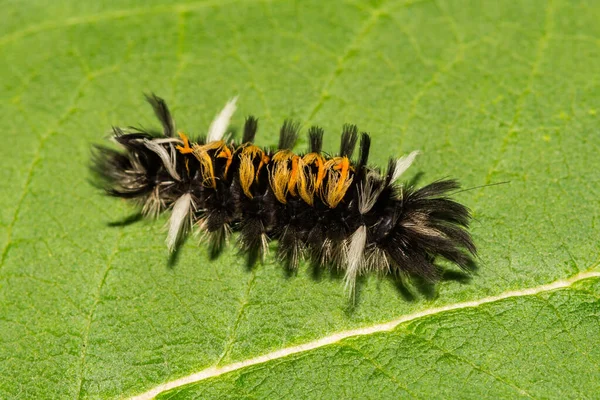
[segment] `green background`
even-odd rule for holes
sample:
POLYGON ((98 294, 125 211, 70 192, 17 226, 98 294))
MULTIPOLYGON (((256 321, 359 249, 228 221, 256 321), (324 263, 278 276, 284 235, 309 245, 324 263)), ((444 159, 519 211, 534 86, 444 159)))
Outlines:
MULTIPOLYGON (((347 330, 369 326, 427 309, 540 286, 571 277, 578 281, 570 287, 440 313, 401 324, 393 331, 361 336, 290 357, 275 360, 162 394, 164 398, 222 397, 343 398, 355 397, 556 398, 594 398, 600 390, 600 278, 579 273, 599 270, 600 202, 600 135, 600 3, 596 1, 534 0, 489 2, 481 0, 350 1, 203 1, 199 2, 121 1, 0 1, 0 115, 3 131, 0 159, 0 398, 118 398, 142 393, 158 385, 216 365, 223 366, 347 330), (372 163, 384 165, 387 159, 419 148, 423 153, 406 177, 422 173, 420 184, 444 177, 456 177, 467 187, 506 181, 511 183, 463 192, 456 197, 474 211, 473 235, 480 251, 479 269, 470 282, 444 281, 429 298, 417 292, 409 302, 390 281, 372 276, 363 283, 355 307, 349 304, 342 281, 325 273, 315 279, 304 264, 296 276, 288 277, 272 255, 250 272, 231 246, 217 261, 210 261, 207 247, 188 239, 175 265, 169 265, 163 219, 115 227, 135 211, 122 201, 104 197, 89 184, 89 147, 103 141, 112 125, 158 125, 141 93, 151 91, 167 98, 181 129, 191 134, 205 133, 213 116, 233 94, 240 96, 234 127, 250 112, 260 118, 258 144, 276 144, 278 126, 286 116, 325 127, 325 150, 336 151, 343 122, 355 123, 373 135, 372 163)), ((307 148, 303 138, 296 149, 307 148)))

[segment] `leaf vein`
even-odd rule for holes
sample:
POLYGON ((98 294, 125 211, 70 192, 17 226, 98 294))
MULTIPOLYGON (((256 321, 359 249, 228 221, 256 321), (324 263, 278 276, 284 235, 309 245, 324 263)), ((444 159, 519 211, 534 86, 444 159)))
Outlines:
POLYGON ((250 359, 219 367, 214 366, 175 380, 161 384, 139 395, 132 397, 131 400, 144 400, 151 399, 165 391, 219 376, 224 374, 297 354, 306 352, 337 343, 348 338, 392 331, 401 324, 438 314, 468 308, 476 308, 480 306, 516 297, 534 296, 559 289, 566 289, 581 281, 589 279, 600 278, 600 271, 593 271, 594 266, 589 270, 565 279, 558 280, 548 284, 520 290, 505 292, 497 295, 470 301, 452 304, 420 311, 415 313, 402 316, 394 320, 384 323, 340 332, 303 344, 282 349, 250 359))
POLYGON ((512 139, 516 136, 518 132, 517 125, 520 119, 526 99, 532 92, 535 79, 539 72, 540 66, 544 55, 552 36, 551 32, 553 27, 554 4, 554 0, 548 0, 546 11, 543 33, 539 38, 534 61, 533 61, 527 83, 517 99, 513 118, 503 139, 498 156, 489 170, 484 183, 490 184, 494 173, 496 172, 502 160, 503 156, 506 152, 512 139))
POLYGON ((119 250, 120 242, 123 236, 123 229, 121 229, 115 243, 113 250, 109 256, 99 284, 98 284, 93 303, 88 314, 86 321, 86 326, 83 334, 83 338, 81 348, 80 357, 79 374, 77 386, 78 388, 77 397, 78 399, 82 397, 82 392, 84 380, 85 368, 89 338, 91 330, 91 325, 93 321, 96 310, 101 300, 101 292, 105 285, 109 273, 113 267, 113 260, 119 250))
POLYGON ((389 371, 373 358, 368 355, 359 349, 353 346, 347 344, 343 347, 350 349, 357 354, 366 361, 372 365, 375 369, 379 371, 384 375, 398 387, 408 394, 415 398, 424 398, 419 396, 413 392, 408 389, 409 388, 397 379, 399 378, 389 371))
POLYGON ((75 106, 81 95, 83 90, 91 81, 95 76, 89 74, 84 76, 76 86, 73 97, 66 109, 55 122, 54 126, 41 135, 29 166, 24 184, 10 222, 7 228, 7 236, 6 243, 2 251, 0 258, 0 272, 4 266, 5 261, 12 243, 12 235, 13 229, 18 220, 19 215, 25 198, 28 192, 33 176, 35 170, 42 158, 42 152, 48 140, 55 134, 57 129, 63 124, 75 109, 75 106))
MULTIPOLYGON (((62 20, 45 22, 28 26, 22 29, 6 34, 0 38, 0 46, 15 42, 26 37, 51 30, 58 30, 62 28, 73 26, 92 24, 99 22, 117 20, 132 17, 167 14, 175 12, 179 13, 184 12, 225 5, 233 5, 241 2, 231 0, 227 1, 219 0, 214 0, 210 1, 189 3, 180 3, 164 5, 153 7, 140 7, 127 9, 123 9, 88 15, 70 17, 62 20)), ((259 3, 272 0, 252 0, 251 2, 259 3)))

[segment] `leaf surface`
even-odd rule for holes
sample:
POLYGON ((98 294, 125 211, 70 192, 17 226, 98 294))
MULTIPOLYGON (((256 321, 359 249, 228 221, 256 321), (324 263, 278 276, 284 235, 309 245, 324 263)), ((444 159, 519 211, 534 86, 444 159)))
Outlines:
MULTIPOLYGON (((213 366, 226 366, 351 330, 365 328, 429 310, 523 290, 523 296, 434 314, 402 323, 393 331, 365 335, 233 372, 163 396, 239 396, 324 397, 403 395, 418 397, 555 397, 591 397, 598 391, 598 286, 600 194, 599 76, 594 66, 600 62, 600 5, 592 1, 542 0, 495 3, 471 0, 357 1, 200 1, 196 2, 126 1, 81 2, 3 2, 0 20, 0 116, 4 130, 0 166, 0 398, 115 398, 135 395, 213 366), (325 150, 336 151, 343 122, 354 123, 373 135, 371 162, 384 166, 388 158, 419 149, 423 153, 407 175, 422 184, 444 177, 457 177, 467 188, 506 181, 510 183, 471 190, 456 196, 474 211, 473 235, 480 251, 479 269, 470 281, 446 280, 430 294, 401 292, 389 281, 370 276, 361 286, 356 305, 349 305, 340 279, 327 273, 314 275, 306 265, 290 278, 273 257, 250 271, 232 248, 216 260, 211 260, 207 249, 191 237, 175 260, 170 260, 164 244, 163 220, 130 222, 134 210, 119 200, 104 197, 90 185, 88 169, 90 144, 103 141, 112 125, 158 126, 141 93, 152 91, 167 99, 182 130, 193 135, 205 133, 212 118, 231 95, 240 95, 235 127, 250 113, 260 117, 258 144, 276 144, 279 124, 288 116, 325 127, 325 150), (578 276, 588 277, 561 289, 529 296, 527 290, 578 276), (273 392, 280 382, 288 382, 281 392, 273 392)), ((307 148, 303 138, 296 149, 307 148)))

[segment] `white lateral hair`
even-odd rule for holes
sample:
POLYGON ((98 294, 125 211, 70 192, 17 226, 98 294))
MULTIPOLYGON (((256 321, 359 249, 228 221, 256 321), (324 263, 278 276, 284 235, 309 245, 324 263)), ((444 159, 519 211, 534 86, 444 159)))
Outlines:
POLYGON ((230 122, 230 120, 236 109, 236 103, 239 96, 235 96, 227 102, 223 109, 219 114, 215 116, 209 128, 207 138, 207 143, 220 140, 222 139, 230 122))
POLYGON ((162 210, 164 209, 165 204, 163 200, 161 199, 159 189, 160 191, 160 186, 156 186, 145 202, 142 209, 142 213, 153 218, 157 218, 162 210))
POLYGON ((367 235, 366 226, 362 225, 352 234, 347 252, 347 267, 345 277, 344 276, 346 290, 348 290, 350 295, 354 295, 355 284, 358 273, 363 263, 364 252, 366 244, 367 235))
POLYGON ((171 216, 169 222, 168 237, 167 235, 166 243, 169 251, 173 251, 183 233, 188 230, 191 223, 191 212, 194 207, 192 197, 190 193, 186 193, 179 198, 174 204, 171 216))
POLYGON ((149 149, 157 154, 161 159, 165 167, 171 176, 175 179, 179 181, 181 179, 175 168, 176 162, 176 153, 173 145, 169 142, 170 152, 169 154, 159 141, 153 140, 144 139, 144 145, 149 149))
POLYGON ((395 166, 392 178, 392 182, 394 182, 411 166, 415 159, 420 153, 418 150, 412 152, 409 154, 402 157, 397 160, 395 166))
POLYGON ((358 196, 358 208, 360 213, 364 215, 370 211, 376 203, 378 198, 384 187, 382 184, 375 188, 375 182, 379 181, 380 175, 375 171, 370 170, 365 176, 364 181, 359 185, 358 196))
POLYGON ((183 144, 183 142, 181 139, 177 138, 157 138, 152 140, 154 141, 152 142, 161 144, 164 143, 174 143, 183 144))

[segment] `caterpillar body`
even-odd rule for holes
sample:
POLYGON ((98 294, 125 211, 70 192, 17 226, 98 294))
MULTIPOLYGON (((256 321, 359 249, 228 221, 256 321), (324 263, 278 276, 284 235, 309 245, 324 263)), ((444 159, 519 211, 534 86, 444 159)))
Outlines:
POLYGON ((105 146, 95 146, 92 167, 107 194, 131 200, 139 206, 145 216, 155 217, 169 209, 171 213, 168 225, 167 246, 172 251, 192 228, 202 231, 210 244, 211 254, 218 255, 233 230, 238 232, 237 244, 253 264, 267 252, 269 240, 278 240, 277 254, 289 270, 297 270, 300 260, 307 258, 317 266, 337 268, 344 272, 346 287, 353 293, 357 277, 373 271, 386 275, 419 277, 434 281, 440 274, 435 262, 439 256, 467 270, 477 250, 468 231, 470 212, 465 206, 451 199, 450 194, 460 187, 456 180, 439 180, 420 188, 398 183, 400 177, 413 162, 418 152, 390 161, 385 171, 367 164, 371 140, 367 133, 358 134, 357 126, 344 124, 339 154, 330 157, 322 152, 323 130, 316 126, 308 128, 309 147, 307 152, 298 154, 292 151, 299 133, 299 124, 286 120, 281 128, 277 149, 260 148, 253 143, 258 127, 258 120, 250 115, 245 121, 241 143, 225 137, 229 122, 236 108, 236 98, 230 100, 212 122, 206 136, 191 140, 186 134, 177 131, 174 120, 164 100, 151 94, 147 98, 162 125, 161 133, 113 127, 113 138, 122 149, 118 150, 105 146), (360 137, 358 158, 351 159, 360 137))

